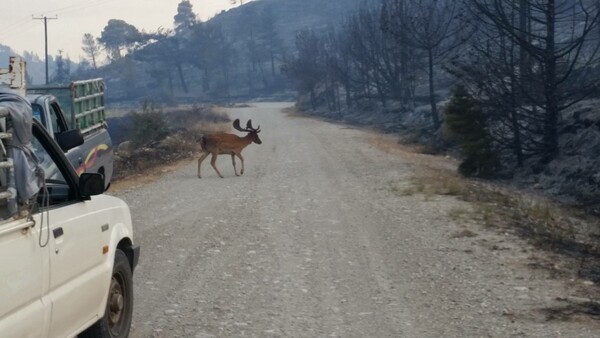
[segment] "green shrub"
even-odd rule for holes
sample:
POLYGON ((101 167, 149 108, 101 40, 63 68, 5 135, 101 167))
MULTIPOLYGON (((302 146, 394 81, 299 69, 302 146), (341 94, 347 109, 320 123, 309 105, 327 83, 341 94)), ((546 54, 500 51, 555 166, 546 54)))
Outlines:
POLYGON ((445 108, 445 122, 451 138, 456 141, 462 152, 465 157, 458 169, 461 174, 467 176, 489 177, 498 169, 498 162, 497 158, 493 152, 489 135, 486 129, 486 117, 475 98, 462 86, 457 86, 453 91, 450 100, 445 108))

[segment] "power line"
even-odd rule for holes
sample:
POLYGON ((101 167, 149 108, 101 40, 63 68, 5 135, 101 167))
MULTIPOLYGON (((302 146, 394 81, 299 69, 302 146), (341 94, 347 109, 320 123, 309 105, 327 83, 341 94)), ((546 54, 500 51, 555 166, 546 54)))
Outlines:
MULTIPOLYGON (((26 22, 31 20, 31 16, 23 16, 25 17, 10 18, 13 20, 3 20, 0 23, 0 41, 8 37, 12 37, 20 35, 34 28, 34 25, 26 22)), ((52 14, 56 15, 61 14, 63 20, 65 18, 64 14, 76 13, 80 13, 95 7, 102 6, 118 0, 90 0, 89 2, 70 5, 53 9, 42 10, 42 13, 38 19, 43 19, 43 16, 52 14)))
POLYGON ((63 7, 48 11, 47 13, 64 14, 64 13, 75 12, 90 9, 90 8, 104 5, 108 3, 116 1, 117 0, 102 0, 104 1, 99 1, 95 3, 93 2, 88 2, 84 4, 80 3, 63 7))
POLYGON ((44 20, 44 24, 45 42, 45 76, 46 84, 50 83, 49 82, 48 69, 48 46, 47 27, 47 20, 55 20, 59 18, 56 16, 53 18, 49 18, 45 16, 41 17, 37 17, 37 18, 32 16, 32 19, 37 20, 44 20))

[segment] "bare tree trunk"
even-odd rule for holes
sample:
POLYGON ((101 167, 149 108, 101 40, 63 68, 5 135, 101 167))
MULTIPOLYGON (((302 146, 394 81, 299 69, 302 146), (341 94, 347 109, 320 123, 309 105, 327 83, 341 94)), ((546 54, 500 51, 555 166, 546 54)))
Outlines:
POLYGON ((352 106, 352 102, 351 89, 349 83, 349 81, 344 81, 344 85, 345 96, 345 100, 347 108, 349 108, 352 106))
POLYGON ((209 71, 207 67, 204 68, 204 73, 202 81, 202 87, 204 92, 206 92, 210 90, 210 75, 209 71))
POLYGON ((181 63, 178 63, 177 65, 178 75, 183 89, 186 94, 188 93, 188 88, 184 77, 181 63))
POLYGON ((173 82, 172 76, 170 71, 166 73, 169 75, 167 75, 168 79, 169 91, 171 95, 174 95, 173 82))
POLYGON ((271 68, 272 74, 274 77, 275 73, 275 54, 273 50, 273 47, 271 47, 270 52, 270 56, 271 68))
POLYGON ((383 87, 382 82, 379 75, 374 75, 374 82, 377 93, 378 96, 381 103, 384 108, 387 107, 387 102, 385 94, 383 87))
POLYGON ((335 91, 334 96, 335 94, 335 99, 336 111, 340 116, 341 114, 341 105, 340 100, 341 102, 340 95, 340 90, 339 86, 335 86, 334 89, 335 91))
POLYGON ((262 63, 259 63, 258 65, 259 71, 261 75, 261 79, 263 84, 263 88, 268 88, 268 82, 264 71, 264 67, 263 67, 262 63))
MULTIPOLYGON (((509 115, 513 136, 513 150, 515 155, 517 159, 517 166, 522 168, 523 164, 523 154, 521 138, 521 133, 517 111, 518 107, 516 95, 517 93, 513 90, 511 94, 511 98, 512 100, 509 115)), ((511 84, 514 89, 516 86, 516 80, 515 75, 513 70, 513 74, 511 77, 511 84)))
POLYGON ((431 111, 431 116, 434 128, 436 130, 439 128, 440 124, 435 97, 434 78, 434 67, 433 52, 431 48, 427 50, 428 54, 429 84, 429 91, 431 111))
MULTIPOLYGON (((527 41, 528 25, 528 12, 529 0, 520 0, 519 5, 519 30, 522 41, 527 41)), ((522 44, 519 49, 519 61, 521 78, 522 84, 524 78, 527 78, 530 74, 528 56, 526 48, 522 44)))
MULTIPOLYGON (((523 45, 519 46, 519 73, 520 79, 518 79, 515 70, 515 63, 513 59, 513 54, 514 42, 511 46, 511 88, 511 110, 509 114, 509 119, 512 127, 513 139, 513 150, 517 160, 517 166, 522 168, 524 162, 519 119, 517 112, 518 108, 523 102, 518 102, 524 99, 523 95, 519 95, 516 91, 518 87, 518 80, 523 87, 530 79, 531 72, 529 58, 526 50, 523 45)), ((528 14, 529 0, 519 0, 519 11, 518 15, 520 36, 523 40, 527 40, 527 35, 529 31, 528 26, 528 14)))
POLYGON ((544 81, 544 92, 546 107, 544 122, 544 133, 543 137, 544 143, 544 160, 549 161, 556 157, 559 153, 558 138, 558 120, 559 110, 556 95, 557 90, 556 83, 557 78, 556 71, 555 42, 555 0, 548 0, 546 16, 547 24, 546 47, 544 81))
MULTIPOLYGON (((402 45, 401 48, 400 57, 400 61, 401 93, 401 97, 403 109, 408 109, 410 105, 411 95, 410 85, 408 80, 410 71, 408 66, 409 60, 408 49, 406 45, 402 45)), ((400 3, 398 9, 399 19, 400 17, 402 21, 404 17, 404 3, 400 3)))

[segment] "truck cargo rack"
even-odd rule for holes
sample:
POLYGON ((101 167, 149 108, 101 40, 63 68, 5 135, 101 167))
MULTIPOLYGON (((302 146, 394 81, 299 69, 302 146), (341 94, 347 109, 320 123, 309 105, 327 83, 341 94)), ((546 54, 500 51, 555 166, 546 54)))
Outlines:
POLYGON ((87 132, 103 127, 106 119, 104 97, 105 85, 102 78, 96 78, 94 79, 75 81, 69 84, 47 85, 30 86, 27 90, 27 94, 50 94, 56 97, 61 105, 64 109, 65 116, 70 127, 80 129, 84 135, 87 132))

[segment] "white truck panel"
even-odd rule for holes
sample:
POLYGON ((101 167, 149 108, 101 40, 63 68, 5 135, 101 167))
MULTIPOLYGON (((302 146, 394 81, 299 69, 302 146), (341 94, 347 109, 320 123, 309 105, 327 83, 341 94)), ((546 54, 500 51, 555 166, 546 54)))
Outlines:
MULTIPOLYGON (((51 336, 60 337, 76 334, 80 324, 103 315, 106 302, 107 290, 110 280, 115 251, 119 240, 125 237, 111 236, 113 232, 122 233, 123 224, 118 222, 122 213, 119 209, 124 203, 116 198, 106 195, 94 196, 90 201, 74 204, 55 210, 52 216, 52 223, 63 229, 63 235, 51 240, 50 258, 51 270, 50 295, 53 305, 51 329, 51 336), (108 246, 108 251, 104 252, 104 246, 108 246)), ((130 230, 132 224, 128 224, 130 230)))
POLYGON ((42 299, 48 288, 48 247, 39 247, 39 227, 31 228, 32 222, 23 219, 0 224, 0 255, 2 259, 2 269, 0 269, 0 311, 0 332, 2 337, 42 337, 49 324, 48 320, 50 307, 50 303, 42 299))

